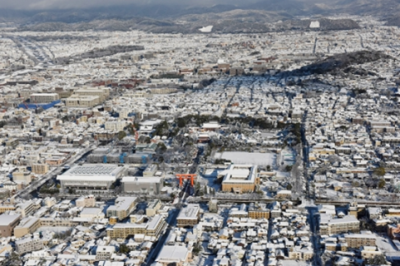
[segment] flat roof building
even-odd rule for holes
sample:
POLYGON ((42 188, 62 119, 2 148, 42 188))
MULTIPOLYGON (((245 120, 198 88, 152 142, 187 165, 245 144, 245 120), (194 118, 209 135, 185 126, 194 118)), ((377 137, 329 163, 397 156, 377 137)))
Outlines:
POLYGON ((181 266, 186 265, 188 264, 192 256, 192 254, 191 249, 186 248, 188 247, 176 245, 172 246, 165 245, 161 250, 158 255, 155 261, 160 264, 164 266, 171 265, 181 266))
POLYGON ((160 177, 132 177, 126 176, 128 177, 123 177, 121 182, 123 186, 123 191, 126 193, 137 193, 156 194, 156 195, 160 193, 163 187, 164 178, 160 177))
POLYGON ((111 238, 120 238, 124 239, 130 236, 133 236, 138 234, 142 234, 146 236, 159 237, 161 233, 165 228, 167 224, 166 223, 162 215, 156 215, 146 222, 124 223, 119 223, 115 224, 113 228, 107 229, 107 236, 111 238))
POLYGON ((0 216, 0 236, 3 237, 9 237, 13 235, 13 231, 14 229, 18 224, 20 220, 21 216, 19 215, 11 215, 3 214, 1 215, 0 216))
POLYGON ((120 220, 122 220, 129 216, 132 211, 136 208, 137 198, 135 197, 118 197, 115 201, 115 205, 108 207, 107 212, 107 217, 116 217, 120 220))
POLYGON ((194 226, 194 225, 198 224, 200 217, 200 209, 199 205, 195 204, 188 204, 186 207, 182 208, 177 218, 177 226, 180 227, 194 226))
POLYGON ((26 238, 19 240, 15 241, 16 251, 21 255, 26 253, 43 249, 44 247, 43 241, 41 239, 33 238, 26 238))
POLYGON ((33 233, 41 226, 40 221, 38 218, 34 217, 27 217, 22 220, 21 221, 19 225, 14 228, 14 236, 19 238, 25 236, 25 235, 33 233))
POLYGON ((51 102, 59 100, 59 94, 55 93, 34 93, 30 95, 30 99, 31 103, 51 103, 51 102))
POLYGON ((355 217, 351 215, 347 215, 342 218, 332 218, 332 216, 325 214, 321 214, 320 217, 320 229, 321 235, 329 235, 346 233, 350 232, 357 233, 360 231, 360 221, 355 217))
POLYGON ((77 95, 73 95, 65 100, 65 103, 67 107, 84 108, 88 108, 93 107, 99 104, 100 102, 100 100, 98 96, 93 96, 77 95))
POLYGON ((122 177, 126 173, 126 168, 117 165, 107 164, 86 164, 82 165, 76 165, 62 175, 58 176, 56 179, 60 181, 62 190, 69 189, 74 189, 77 191, 87 192, 89 190, 92 192, 103 192, 109 190, 111 186, 117 179, 122 177))
POLYGON ((249 165, 230 165, 228 169, 223 172, 224 175, 222 183, 222 191, 227 192, 243 193, 244 192, 253 192, 256 190, 256 186, 260 184, 260 180, 257 174, 257 166, 249 165))
POLYGON ((372 234, 372 232, 362 232, 359 234, 351 234, 345 235, 345 239, 347 244, 349 248, 359 248, 363 246, 375 246, 376 244, 376 235, 372 234))

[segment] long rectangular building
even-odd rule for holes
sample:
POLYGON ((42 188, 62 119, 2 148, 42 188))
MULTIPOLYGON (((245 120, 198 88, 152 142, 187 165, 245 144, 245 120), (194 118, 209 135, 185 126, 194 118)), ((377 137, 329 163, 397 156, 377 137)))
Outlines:
POLYGON ((330 235, 346 233, 350 232, 357 233, 360 231, 360 221, 355 217, 351 215, 344 216, 343 218, 332 218, 332 216, 324 214, 320 214, 320 231, 321 235, 330 235))
POLYGON ((107 229, 107 236, 111 238, 120 238, 124 239, 130 236, 133 236, 137 234, 142 234, 146 236, 151 236, 159 238, 159 236, 166 226, 166 223, 162 215, 155 215, 152 219, 147 222, 139 223, 118 223, 114 225, 114 227, 107 229))
POLYGON ((347 244, 349 248, 359 248, 363 246, 375 246, 376 244, 376 235, 375 235, 370 232, 363 232, 359 234, 351 234, 345 235, 345 239, 347 244))
POLYGON ((155 195, 160 194, 161 190, 162 190, 163 186, 164 179, 161 177, 130 177, 126 176, 128 177, 123 177, 121 182, 123 186, 123 191, 126 193, 136 193, 157 194, 155 195))
POLYGON ((107 164, 86 164, 82 165, 77 165, 73 167, 62 175, 58 176, 56 179, 60 181, 62 190, 73 189, 78 192, 80 191, 83 192, 91 191, 91 193, 96 192, 103 192, 109 190, 111 186, 115 181, 123 176, 127 172, 126 168, 117 165, 107 164))

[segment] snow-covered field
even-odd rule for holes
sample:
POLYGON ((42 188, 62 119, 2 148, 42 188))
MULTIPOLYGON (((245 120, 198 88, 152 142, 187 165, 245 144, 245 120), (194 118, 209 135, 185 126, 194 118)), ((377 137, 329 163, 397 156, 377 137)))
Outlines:
POLYGON ((276 160, 277 156, 275 153, 261 153, 239 152, 223 152, 222 154, 220 153, 216 153, 215 158, 216 159, 224 159, 229 160, 236 164, 252 164, 256 165, 265 166, 269 165, 273 168, 276 164, 276 160))

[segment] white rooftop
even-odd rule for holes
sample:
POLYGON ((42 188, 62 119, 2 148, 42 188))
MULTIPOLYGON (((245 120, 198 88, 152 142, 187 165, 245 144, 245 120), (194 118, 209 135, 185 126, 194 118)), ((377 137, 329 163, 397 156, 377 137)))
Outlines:
POLYGON ((156 258, 156 262, 164 263, 171 262, 175 262, 175 263, 179 262, 183 262, 187 260, 189 254, 189 250, 184 246, 180 246, 177 245, 173 246, 163 246, 163 247, 159 253, 158 257, 156 258))
POLYGON ((21 216, 19 215, 11 215, 3 214, 1 215, 0 216, 0 226, 7 226, 11 223, 18 219, 21 216))
POLYGON ((199 205, 193 204, 189 204, 181 210, 177 218, 178 219, 197 219, 200 208, 199 205))

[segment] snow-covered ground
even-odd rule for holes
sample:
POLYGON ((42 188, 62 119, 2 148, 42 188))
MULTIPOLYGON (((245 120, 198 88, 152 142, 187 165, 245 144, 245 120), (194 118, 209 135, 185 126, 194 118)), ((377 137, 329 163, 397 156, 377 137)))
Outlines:
POLYGON ((40 232, 49 231, 57 233, 63 233, 67 231, 72 229, 72 227, 61 227, 63 226, 55 227, 50 227, 44 226, 39 228, 35 231, 38 232, 40 232))
POLYGON ((203 27, 198 30, 201 32, 206 33, 210 33, 212 31, 213 27, 212 25, 204 27, 203 27))
POLYGON ((400 257, 400 251, 398 251, 390 238, 385 234, 381 235, 377 235, 376 244, 379 248, 380 249, 385 252, 386 255, 392 257, 400 257))
POLYGON ((276 159, 277 155, 273 153, 259 153, 239 152, 223 152, 222 154, 220 153, 216 153, 215 158, 216 159, 224 159, 229 160, 236 164, 252 164, 262 166, 266 166, 268 165, 272 167, 275 167, 276 163, 276 159))

